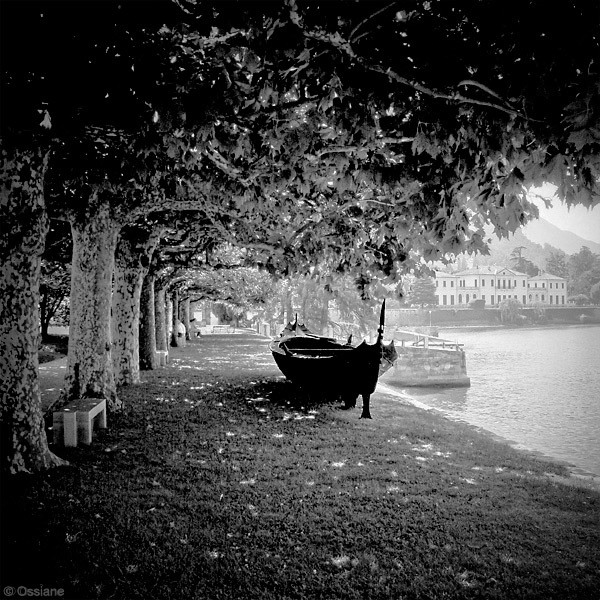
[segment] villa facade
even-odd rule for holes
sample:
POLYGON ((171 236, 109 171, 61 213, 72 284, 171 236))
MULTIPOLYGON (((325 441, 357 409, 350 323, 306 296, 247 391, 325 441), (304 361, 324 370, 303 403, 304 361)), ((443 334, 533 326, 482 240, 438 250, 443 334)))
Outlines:
POLYGON ((466 306, 473 300, 483 300, 486 306, 496 306, 502 301, 508 299, 516 299, 524 305, 566 305, 567 288, 565 279, 548 273, 542 273, 534 277, 505 267, 486 266, 468 269, 454 273, 448 273, 436 271, 435 275, 436 295, 438 306, 466 306))

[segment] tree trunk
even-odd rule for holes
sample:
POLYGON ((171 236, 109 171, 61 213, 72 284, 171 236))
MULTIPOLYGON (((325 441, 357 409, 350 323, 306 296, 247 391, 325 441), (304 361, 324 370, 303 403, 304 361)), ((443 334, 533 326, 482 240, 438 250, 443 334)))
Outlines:
POLYGON ((156 349, 162 351, 168 350, 167 343, 167 321, 166 300, 165 287, 159 289, 155 289, 154 299, 155 319, 156 345, 156 349))
POLYGON ((48 297, 46 293, 42 293, 39 305, 40 309, 40 316, 41 338, 42 342, 47 341, 48 339, 48 331, 50 318, 49 314, 48 305, 48 297))
POLYGON ((120 386, 139 383, 139 330, 140 296, 144 273, 140 264, 135 242, 126 235, 123 229, 118 241, 115 256, 115 265, 112 301, 112 317, 111 322, 113 370, 116 384, 120 386))
POLYGON ((181 301, 179 305, 180 317, 179 315, 180 320, 184 325, 186 329, 185 340, 191 340, 190 331, 190 298, 188 297, 181 301))
POLYGON ((113 270, 115 250, 120 226, 111 213, 109 201, 92 198, 89 204, 90 210, 79 218, 72 220, 73 248, 70 326, 67 372, 61 402, 79 398, 106 398, 109 410, 118 412, 123 406, 117 395, 111 356, 111 333, 110 320, 113 270))
POLYGON ((49 451, 44 425, 38 376, 39 316, 39 292, 41 261, 48 224, 44 196, 44 176, 47 164, 47 153, 40 151, 8 151, 3 149, 0 158, 0 220, 2 231, 0 239, 0 337, 0 434, 2 457, 2 468, 12 472, 32 472, 67 463, 49 451))
POLYGON ((171 344, 172 340, 173 332, 173 303, 172 299, 167 296, 165 291, 166 303, 166 317, 165 321, 166 327, 166 337, 169 344, 171 344))
POLYGON ((139 370, 140 366, 139 349, 140 301, 143 282, 149 268, 151 258, 159 238, 159 233, 137 226, 125 226, 120 233, 115 256, 115 267, 114 288, 112 300, 112 353, 114 374, 117 385, 127 385, 139 383, 140 379, 139 370))
POLYGON ((140 300, 139 350, 139 366, 141 370, 153 370, 157 368, 157 359, 156 352, 157 348, 156 339, 154 286, 154 275, 147 274, 143 281, 140 300))
POLYGON ((175 289, 172 293, 172 303, 173 307, 172 312, 172 323, 171 346, 177 347, 185 345, 185 338, 179 336, 178 330, 179 312, 179 292, 175 289))

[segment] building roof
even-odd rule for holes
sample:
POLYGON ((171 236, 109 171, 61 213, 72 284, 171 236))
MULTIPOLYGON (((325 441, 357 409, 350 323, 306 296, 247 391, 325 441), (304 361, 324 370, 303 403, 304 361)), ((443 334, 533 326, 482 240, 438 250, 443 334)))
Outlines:
POLYGON ((507 267, 495 265, 491 265, 489 266, 473 267, 455 273, 453 274, 458 276, 467 275, 484 275, 497 274, 502 271, 506 271, 513 275, 517 276, 521 276, 528 277, 527 274, 519 272, 513 269, 507 267))
POLYGON ((530 280, 546 280, 551 279, 556 280, 567 281, 563 278, 546 272, 542 272, 536 276, 532 277, 530 277, 530 280))

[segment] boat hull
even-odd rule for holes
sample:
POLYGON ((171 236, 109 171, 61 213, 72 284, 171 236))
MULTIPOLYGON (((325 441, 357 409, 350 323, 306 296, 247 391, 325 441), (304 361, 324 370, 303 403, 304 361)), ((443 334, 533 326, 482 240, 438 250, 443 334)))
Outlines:
POLYGON ((273 342, 271 349, 276 364, 285 377, 296 384, 313 392, 318 391, 329 394, 333 392, 345 399, 348 395, 354 395, 354 400, 358 395, 371 394, 375 390, 381 361, 381 348, 379 344, 369 345, 364 342, 357 347, 320 343, 312 348, 305 346, 299 348, 291 341, 287 342, 273 342))

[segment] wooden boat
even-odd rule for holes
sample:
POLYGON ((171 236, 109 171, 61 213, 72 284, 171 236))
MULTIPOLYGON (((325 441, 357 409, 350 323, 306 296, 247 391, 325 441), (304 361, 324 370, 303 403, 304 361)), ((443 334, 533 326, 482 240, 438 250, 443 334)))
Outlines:
POLYGON ((367 344, 364 340, 358 347, 351 344, 351 336, 345 344, 334 339, 314 334, 303 325, 288 323, 279 338, 270 344, 270 349, 278 367, 287 379, 312 393, 320 393, 325 397, 333 394, 342 399, 346 408, 354 408, 359 394, 363 399, 362 418, 370 418, 370 396, 374 392, 379 376, 390 368, 397 356, 393 342, 387 345, 383 343, 383 334, 385 315, 385 300, 381 310, 377 341, 373 344, 367 344))

